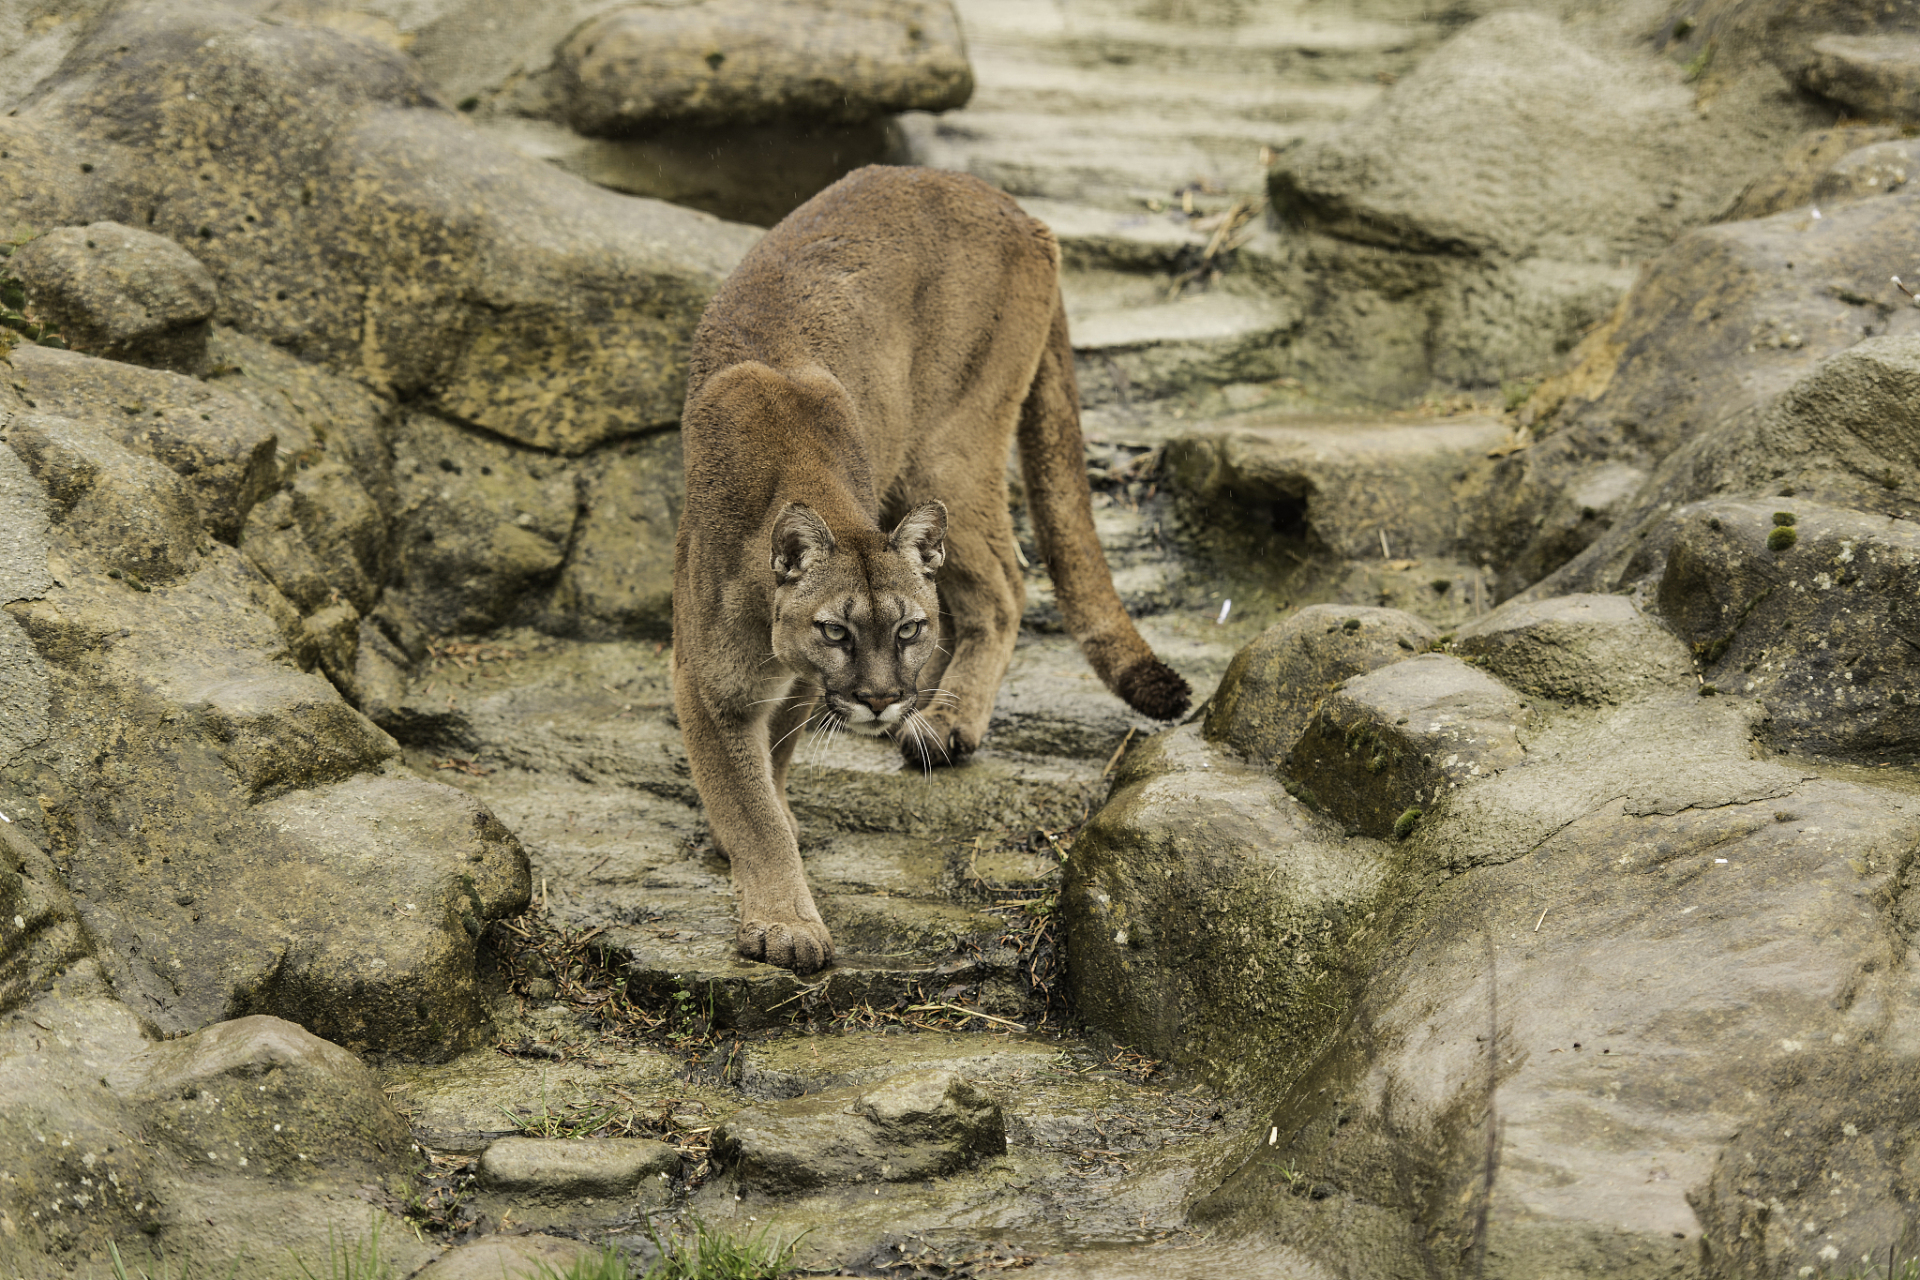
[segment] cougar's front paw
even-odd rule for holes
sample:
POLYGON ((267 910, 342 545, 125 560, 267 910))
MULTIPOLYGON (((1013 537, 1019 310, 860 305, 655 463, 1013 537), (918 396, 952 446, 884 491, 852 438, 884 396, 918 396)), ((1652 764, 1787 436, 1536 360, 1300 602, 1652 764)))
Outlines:
POLYGON ((787 968, 801 974, 812 973, 832 962, 835 948, 825 924, 815 921, 752 919, 742 920, 737 935, 736 948, 744 957, 787 968))
POLYGON ((903 727, 899 736, 899 747, 909 767, 923 771, 960 764, 972 754, 978 743, 961 730, 937 718, 923 715, 903 727))

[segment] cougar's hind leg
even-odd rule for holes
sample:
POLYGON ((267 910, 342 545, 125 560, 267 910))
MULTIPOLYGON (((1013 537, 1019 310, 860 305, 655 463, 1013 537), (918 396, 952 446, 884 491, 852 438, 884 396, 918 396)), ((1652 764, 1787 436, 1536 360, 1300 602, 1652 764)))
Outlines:
POLYGON ((904 755, 915 767, 938 767, 960 762, 978 746, 986 732, 996 694, 1011 660, 1024 601, 1024 583, 1014 556, 1014 534, 1003 493, 958 505, 949 525, 946 563, 939 572, 945 657, 938 655, 923 669, 919 682, 922 692, 918 717, 899 740, 904 755))

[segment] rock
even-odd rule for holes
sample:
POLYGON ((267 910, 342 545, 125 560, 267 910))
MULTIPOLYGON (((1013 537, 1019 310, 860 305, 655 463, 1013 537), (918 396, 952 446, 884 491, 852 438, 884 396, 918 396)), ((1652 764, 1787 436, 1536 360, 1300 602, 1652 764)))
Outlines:
POLYGON ((909 1037, 853 1033, 839 1037, 783 1038, 744 1042, 737 1059, 740 1069, 739 1087, 747 1097, 758 1100, 796 1098, 823 1090, 878 1085, 903 1068, 954 1072, 975 1083, 1024 1078, 1044 1068, 1058 1050, 1051 1039, 995 1036, 987 1039, 968 1033, 919 1032, 909 1037))
POLYGON ((388 523, 349 467, 329 459, 299 469, 284 488, 254 507, 238 543, 248 556, 300 610, 310 613, 340 603, 358 610, 371 610, 379 597, 391 558, 386 538, 388 523))
POLYGON ((1376 838, 1405 837, 1421 817, 1453 792, 1521 763, 1527 754, 1519 733, 1530 717, 1528 709, 1510 689, 1455 657, 1426 653, 1348 680, 1325 700, 1294 747, 1285 767, 1290 777, 1334 818, 1376 838))
POLYGON ((60 873, 39 846, 24 835, 14 817, 0 819, 0 1014, 16 1009, 50 987, 59 975, 89 955, 93 949, 80 923, 60 873))
MULTIPOLYGON (((1779 1164, 1740 1168, 1740 1181, 1793 1162, 1768 1120, 1777 1103, 1818 1124, 1843 1108, 1841 1096, 1773 1090, 1802 1054, 1912 1055, 1913 991, 1904 974, 1889 969, 1891 881, 1920 834, 1920 807, 1890 790, 1809 778, 1808 771, 1746 759, 1747 717, 1722 701, 1683 694, 1643 700, 1595 718, 1569 717, 1534 746, 1527 763, 1457 795, 1414 838, 1422 863, 1459 869, 1424 895, 1353 1009, 1353 1022, 1277 1104, 1271 1142, 1196 1211, 1195 1222, 1272 1239, 1344 1241, 1349 1248, 1400 1248, 1411 1220, 1448 1251, 1469 1246, 1483 1199, 1490 1123, 1499 1162, 1486 1226, 1489 1274, 1646 1274, 1745 1253, 1725 1205, 1697 1218, 1690 1199, 1740 1156, 1736 1133, 1781 1152, 1779 1164), (1293 1190, 1303 1174, 1320 1199, 1293 1190)), ((1857 1258, 1888 1238, 1870 1215, 1856 1240, 1839 1208, 1873 1203, 1870 1181, 1863 1191, 1799 1199, 1814 1232, 1787 1218, 1810 1264, 1831 1240, 1857 1258)))
POLYGON ((154 233, 191 245, 217 282, 223 322, 302 357, 359 375, 383 393, 412 399, 510 439, 571 453, 678 418, 687 342, 709 295, 758 233, 667 206, 613 195, 486 143, 455 113, 441 108, 404 56, 319 26, 276 25, 231 11, 138 5, 116 11, 70 54, 61 77, 8 124, 9 163, 0 172, 9 199, 32 193, 18 216, 42 221, 88 221, 81 209, 130 204, 154 233), (177 139, 180 146, 151 147, 154 136, 177 139), (72 178, 54 177, 73 155, 72 178), (406 246, 398 257, 369 246, 406 246))
POLYGON ((1812 199, 1822 208, 1829 209, 1894 192, 1904 186, 1920 169, 1920 143, 1903 138, 1863 146, 1848 153, 1815 182, 1812 199))
POLYGON ((1677 527, 1674 512, 1702 499, 1751 498, 1774 503, 1788 490, 1804 500, 1897 518, 1913 518, 1914 502, 1906 486, 1920 482, 1920 451, 1912 443, 1919 426, 1913 406, 1920 391, 1920 335, 1867 339, 1825 360, 1778 395, 1703 432, 1668 457, 1618 514, 1617 523, 1568 565, 1527 591, 1529 599, 1582 590, 1649 589, 1656 583, 1677 527))
POLYGON ((1439 636, 1429 624, 1398 610, 1317 604, 1298 610, 1237 653, 1205 710, 1204 735, 1258 762, 1284 759, 1326 697, 1346 679, 1425 651, 1439 636))
MULTIPOLYGON (((368 1070, 343 1051, 275 1018, 247 1018, 219 1024, 184 1039, 157 1043, 144 1039, 133 1011, 114 999, 91 962, 81 962, 0 1025, 0 1217, 0 1269, 33 1280, 54 1280, 76 1258, 105 1257, 114 1241, 129 1273, 157 1275, 182 1258, 226 1258, 255 1274, 276 1274, 289 1258, 319 1259, 369 1233, 366 1194, 395 1195, 417 1163, 405 1128, 368 1070)), ((417 1266, 431 1252, 390 1222, 382 1256, 397 1268, 417 1266)))
POLYGON ((1758 734, 1775 749, 1845 755, 1908 754, 1920 751, 1920 641, 1911 638, 1920 634, 1920 526, 1786 499, 1768 503, 1705 503, 1674 513, 1675 532, 1658 596, 1660 610, 1695 653, 1708 678, 1730 695, 1754 698, 1765 712, 1758 734), (1795 521, 1783 527, 1774 513, 1783 508, 1795 521))
POLYGON ((111 222, 96 222, 84 227, 59 227, 34 238, 10 256, 7 269, 22 281, 38 316, 52 323, 70 348, 95 356, 192 374, 205 372, 207 340, 218 299, 212 275, 192 255, 168 238, 111 222))
POLYGON ((1688 1196, 1708 1239, 1720 1248, 1727 1264, 1753 1274, 1794 1275, 1803 1267, 1831 1266, 1840 1258, 1884 1258, 1882 1242, 1898 1239, 1911 1225, 1907 1199, 1900 1194, 1903 1168, 1909 1156, 1920 1069, 1910 1057, 1889 1054, 1870 1045, 1843 1048, 1807 1045, 1803 1051, 1780 1057, 1768 1081, 1769 1104, 1719 1154, 1708 1180, 1688 1196))
POLYGON ((11 448, 0 448, 0 604, 35 598, 54 584, 47 565, 53 514, 45 488, 36 479, 30 466, 11 448))
POLYGON ((1353 240, 1423 253, 1499 254, 1576 262, 1655 252, 1686 225, 1705 221, 1732 196, 1725 156, 1693 154, 1684 140, 1699 132, 1691 95, 1675 68, 1617 52, 1544 15, 1515 11, 1482 17, 1429 56, 1372 105, 1337 126, 1327 138, 1283 154, 1269 185, 1282 217, 1353 240))
POLYGON ((556 69, 572 127, 591 135, 617 135, 672 124, 756 123, 785 116, 852 122, 906 110, 940 111, 964 105, 974 88, 956 16, 948 0, 789 0, 773 7, 744 0, 707 0, 674 8, 638 5, 613 10, 586 23, 558 50, 556 69))
POLYGON ((567 1218, 594 1219, 627 1218, 639 1209, 659 1207, 670 1198, 669 1179, 680 1173, 681 1153, 665 1143, 646 1139, 505 1137, 492 1142, 480 1158, 479 1175, 486 1202, 511 1210, 521 1222, 560 1212, 567 1218))
POLYGON ((493 1236, 471 1241, 448 1250, 415 1274, 421 1280, 496 1280, 503 1275, 545 1274, 547 1270, 564 1276, 575 1264, 591 1262, 596 1252, 582 1241, 547 1235, 533 1235, 493 1236))
MULTIPOLYGON (((577 516, 576 473, 571 465, 546 453, 508 444, 424 414, 412 414, 395 440, 395 476, 401 507, 393 531, 394 577, 388 593, 432 635, 481 632, 510 619, 514 610, 531 611, 540 589, 554 581, 566 559, 577 516)), ((596 560, 606 554, 596 541, 596 560)))
POLYGON ((1798 80, 1802 87, 1840 103, 1856 115, 1873 120, 1912 121, 1920 118, 1920 92, 1914 87, 1920 80, 1920 38, 1909 32, 1882 32, 1864 35, 1828 35, 1815 40, 1798 80))
POLYGON ((81 420, 131 451, 150 457, 177 473, 191 492, 208 532, 223 542, 234 543, 251 508, 278 482, 276 425, 206 383, 177 374, 36 346, 15 349, 10 360, 19 389, 37 412, 81 420))
POLYGON ((1374 840, 1343 838, 1340 827, 1290 796, 1269 770, 1207 747, 1196 726, 1188 725, 1156 736, 1124 759, 1110 798, 1075 840, 1058 901, 1068 941, 1067 982, 1087 1021, 1152 1057, 1165 1059, 1239 1097, 1277 1090, 1301 1055, 1331 1028, 1386 935, 1376 916, 1391 903, 1394 881, 1388 849, 1374 840))
MULTIPOLYGON (((1816 222, 1807 211, 1690 231, 1648 269, 1609 326, 1590 337, 1544 440, 1500 462, 1473 539, 1481 545, 1502 546, 1502 595, 1511 595, 1551 573, 1613 529, 1621 539, 1637 538, 1641 514, 1674 497, 1670 484, 1656 477, 1645 489, 1585 522, 1568 497, 1597 466, 1634 466, 1649 473, 1702 434, 1775 400, 1827 358, 1867 339, 1920 333, 1920 315, 1887 281, 1887 263, 1920 259, 1919 194, 1904 191, 1839 208, 1816 222), (1669 489, 1649 501, 1657 485, 1669 489)), ((1728 455, 1749 477, 1761 473, 1763 461, 1723 438, 1701 449, 1728 455)), ((1607 588, 1585 570, 1543 585, 1548 594, 1607 588)), ((1722 460, 1701 453, 1684 464, 1695 472, 1722 469, 1722 460)), ((1802 442, 1803 464, 1824 470, 1811 440, 1802 442)), ((1623 560, 1634 550, 1615 539, 1604 556, 1623 560)), ((1794 483, 1791 467, 1779 466, 1773 487, 1794 483)))
POLYGON ((909 1182, 950 1175, 976 1155, 998 1155, 1006 1149, 1005 1125, 999 1105, 958 1076, 941 1070, 900 1073, 865 1092, 843 1089, 739 1111, 714 1134, 713 1160, 729 1172, 739 1187, 768 1195, 860 1182, 909 1182))
POLYGON ((1512 601, 1459 629, 1451 650, 1483 668, 1506 684, 1527 695, 1580 704, 1619 703, 1655 690, 1689 687, 1694 683, 1694 667, 1684 644, 1622 596, 1585 594, 1534 601, 1512 601))
POLYGON ((489 1026, 475 971, 475 939, 487 921, 520 910, 528 890, 525 854, 481 806, 450 788, 416 779, 368 775, 398 750, 393 741, 346 705, 323 679, 299 673, 272 604, 279 596, 236 552, 217 547, 189 579, 141 592, 100 576, 62 569, 63 587, 13 611, 43 661, 62 711, 57 731, 21 758, 34 777, 47 845, 61 865, 117 991, 156 1029, 181 1035, 234 1013, 275 1013, 347 1045, 429 1056, 458 1052, 489 1026))
POLYGON ((1771 171, 1752 181, 1718 221, 1736 221, 1758 218, 1816 203, 1825 208, 1886 191, 1851 191, 1853 183, 1844 184, 1848 191, 1836 190, 1830 179, 1833 170, 1850 156, 1880 143, 1901 140, 1901 130, 1894 126, 1864 126, 1851 124, 1807 131, 1788 148, 1771 171))
POLYGON ((633 637, 670 638, 674 547, 684 496, 679 434, 667 433, 603 451, 581 474, 580 513, 542 626, 551 631, 591 639, 633 637))
POLYGON ((198 569, 205 544, 200 511, 187 485, 160 463, 127 449, 85 423, 35 414, 18 418, 7 426, 5 439, 44 488, 58 519, 55 528, 64 554, 99 563, 107 572, 141 589, 174 582, 198 569))
POLYGON ((1264 423, 1255 418, 1244 426, 1187 435, 1168 443, 1166 464, 1172 485, 1203 503, 1229 502, 1250 508, 1271 507, 1274 528, 1304 526, 1303 533, 1342 558, 1373 558, 1387 548, 1397 557, 1443 554, 1455 546, 1462 517, 1462 474, 1509 437, 1503 425, 1488 419, 1414 425, 1300 427, 1284 420, 1264 423))
POLYGON ((151 1045, 122 1070, 141 1073, 115 1083, 145 1107, 154 1136, 187 1165, 244 1169, 246 1178, 309 1177, 315 1169, 340 1164, 364 1173, 368 1168, 395 1173, 408 1166, 409 1132, 369 1070, 347 1051, 277 1017, 252 1016, 219 1023, 187 1037, 151 1045))
POLYGON ((520 843, 481 804, 442 784, 406 776, 359 778, 330 788, 296 793, 259 808, 259 821, 283 835, 291 870, 333 898, 304 901, 293 884, 284 892, 279 912, 301 926, 286 939, 281 965, 242 997, 250 1006, 278 1012, 341 1042, 419 1057, 441 1058, 471 1047, 486 1035, 491 1023, 480 988, 475 948, 488 922, 518 913, 530 899, 530 874, 520 843))

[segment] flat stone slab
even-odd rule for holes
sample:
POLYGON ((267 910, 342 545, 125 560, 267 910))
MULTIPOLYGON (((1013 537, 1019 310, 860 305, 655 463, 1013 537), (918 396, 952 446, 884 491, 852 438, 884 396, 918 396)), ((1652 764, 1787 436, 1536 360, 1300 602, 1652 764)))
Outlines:
POLYGON ((488 1189, 547 1203, 586 1197, 620 1199, 634 1196, 647 1179, 669 1178, 680 1170, 681 1154, 666 1143, 641 1138, 562 1138, 504 1137, 490 1144, 480 1159, 480 1178, 488 1189))
POLYGON ((1920 115, 1920 39, 1908 33, 1888 32, 1862 35, 1827 35, 1813 41, 1810 58, 1798 77, 1802 87, 1843 104, 1856 115, 1871 120, 1911 120, 1920 115))
POLYGON ((1425 654, 1349 680, 1327 700, 1291 753, 1286 770, 1315 802, 1337 818, 1374 837, 1405 836, 1412 828, 1400 824, 1410 811, 1430 812, 1443 798, 1467 784, 1486 778, 1525 760, 1518 732, 1529 711, 1518 695, 1487 674, 1448 654, 1425 654))
POLYGON ((421 1280, 500 1280, 504 1277, 554 1273, 565 1275, 574 1263, 593 1257, 597 1251, 582 1241, 541 1234, 514 1236, 495 1236, 469 1242, 451 1249, 413 1275, 421 1280))
POLYGON ((634 5, 589 20, 558 51, 557 66, 571 125, 584 134, 616 136, 665 125, 750 124, 786 116, 851 122, 908 110, 940 111, 964 105, 974 84, 956 15, 948 0, 792 0, 770 5, 760 0, 708 0, 683 6, 634 5))
POLYGON ((1480 417, 1403 424, 1361 419, 1290 420, 1250 414, 1242 419, 1225 419, 1168 443, 1167 462, 1173 485, 1203 500, 1235 502, 1252 509, 1284 502, 1298 507, 1309 532, 1337 556, 1358 559, 1409 557, 1439 553, 1455 544, 1465 503, 1456 488, 1463 473, 1509 439, 1507 428, 1496 419, 1480 417))
POLYGON ((737 1059, 740 1069, 739 1086, 748 1097, 763 1099, 794 1098, 831 1089, 872 1087, 904 1069, 949 1071, 973 1081, 1019 1079, 1055 1063, 1066 1047, 1057 1041, 1013 1035, 990 1035, 923 1032, 905 1035, 864 1033, 841 1036, 809 1036, 744 1044, 737 1059))
POLYGON ((1452 651, 1471 660, 1516 689, 1535 696, 1579 704, 1619 703, 1652 689, 1688 687, 1694 684, 1693 664, 1685 645, 1655 619, 1646 616, 1624 595, 1578 594, 1537 601, 1512 601, 1457 630, 1452 651))
POLYGON ((976 1155, 1004 1155, 1007 1142, 1005 1121, 998 1103, 950 1070, 898 1073, 863 1091, 844 1089, 739 1111, 714 1133, 713 1160, 728 1170, 740 1189, 771 1194, 853 1183, 910 1182, 951 1174, 976 1155))

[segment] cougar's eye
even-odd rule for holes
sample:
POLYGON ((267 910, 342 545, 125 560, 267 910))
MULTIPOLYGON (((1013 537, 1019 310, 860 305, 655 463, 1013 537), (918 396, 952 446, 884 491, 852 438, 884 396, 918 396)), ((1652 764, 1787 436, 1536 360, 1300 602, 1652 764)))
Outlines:
POLYGON ((831 643, 837 644, 844 643, 850 634, 847 628, 838 624, 829 623, 818 624, 825 639, 831 643))
POLYGON ((926 625, 925 620, 916 620, 904 623, 898 628, 896 634, 900 641, 904 643, 916 640, 924 632, 926 625))

